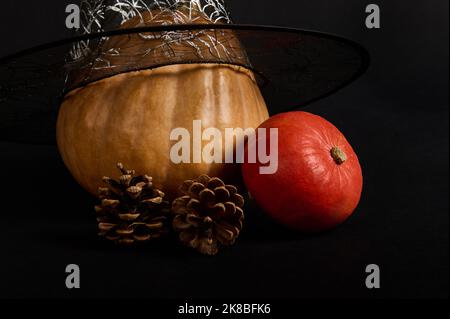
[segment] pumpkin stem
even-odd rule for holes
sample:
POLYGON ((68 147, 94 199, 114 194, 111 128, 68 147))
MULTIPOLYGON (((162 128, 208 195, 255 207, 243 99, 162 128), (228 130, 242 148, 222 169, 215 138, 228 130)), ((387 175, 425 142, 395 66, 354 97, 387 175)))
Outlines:
POLYGON ((333 147, 331 151, 331 155, 332 157, 336 163, 336 164, 341 165, 347 161, 347 155, 338 147, 333 147))

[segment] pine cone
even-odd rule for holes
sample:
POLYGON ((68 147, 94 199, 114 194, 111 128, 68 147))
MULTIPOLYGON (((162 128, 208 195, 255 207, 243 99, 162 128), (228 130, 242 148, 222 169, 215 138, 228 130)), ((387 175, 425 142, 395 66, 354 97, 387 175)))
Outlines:
POLYGON ((238 194, 236 186, 226 185, 223 181, 218 178, 211 178, 206 175, 202 175, 198 179, 185 181, 180 189, 185 196, 179 198, 174 201, 172 205, 172 210, 175 215, 173 226, 176 232, 178 232, 180 240, 186 245, 197 250, 203 254, 212 255, 217 254, 221 245, 225 246, 229 246, 234 244, 241 231, 243 226, 244 214, 242 209, 244 205, 244 198, 238 194))
POLYGON ((122 173, 119 182, 104 176, 103 181, 109 186, 106 188, 99 188, 98 194, 102 204, 95 207, 98 218, 99 228, 99 236, 104 237, 119 244, 130 245, 136 242, 145 242, 158 237, 168 232, 167 222, 170 211, 170 203, 164 200, 165 194, 159 190, 153 187, 152 178, 146 175, 142 176, 135 176, 135 171, 126 169, 120 162, 117 166, 122 173))

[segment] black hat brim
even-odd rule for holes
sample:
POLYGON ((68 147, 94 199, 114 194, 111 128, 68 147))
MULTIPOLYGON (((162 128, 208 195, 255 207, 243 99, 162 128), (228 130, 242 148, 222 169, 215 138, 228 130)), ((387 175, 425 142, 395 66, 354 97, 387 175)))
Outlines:
MULTIPOLYGON (((339 36, 306 30, 278 27, 228 24, 224 25, 177 25, 144 27, 132 29, 124 29, 75 37, 43 45, 0 59, 0 140, 37 144, 55 144, 55 131, 58 109, 62 98, 66 92, 66 69, 67 55, 74 43, 86 40, 140 33, 210 29, 219 30, 233 30, 246 51, 251 65, 242 65, 253 70, 258 76, 261 90, 269 108, 269 113, 274 114, 300 108, 329 95, 346 86, 364 73, 369 65, 369 56, 366 50, 357 43, 339 36)), ((220 61, 212 61, 192 59, 175 62, 180 63, 220 63, 220 61)), ((152 68, 174 63, 165 63, 161 65, 155 64, 152 68)))

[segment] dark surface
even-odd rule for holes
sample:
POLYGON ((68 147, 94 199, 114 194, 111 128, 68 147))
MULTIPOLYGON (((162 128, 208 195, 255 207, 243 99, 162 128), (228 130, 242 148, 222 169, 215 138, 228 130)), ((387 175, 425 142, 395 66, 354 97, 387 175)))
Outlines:
MULTIPOLYGON (((377 1, 382 11, 382 30, 367 30, 364 26, 366 2, 353 0, 327 1, 278 1, 276 8, 266 0, 230 1, 236 22, 284 25, 337 33, 351 38, 364 44, 372 55, 372 64, 368 73, 356 83, 333 96, 312 105, 306 110, 326 117, 344 132, 359 155, 365 174, 365 188, 361 203, 356 213, 345 225, 330 233, 307 237, 294 233, 272 223, 256 209, 248 209, 246 227, 238 245, 213 258, 200 256, 170 242, 133 249, 118 249, 97 239, 94 218, 91 207, 96 202, 76 184, 63 165, 56 148, 0 143, 1 157, 2 204, 0 222, 0 298, 140 297, 220 298, 381 297, 448 297, 448 243, 449 185, 448 132, 448 1, 377 1), (79 264, 82 272, 82 290, 68 291, 65 287, 65 266, 71 263, 79 264), (365 288, 365 266, 372 263, 379 264, 382 272, 382 290, 370 291, 365 288)), ((3 1, 0 16, 3 39, 0 54, 4 54, 64 36, 64 1, 58 1, 57 7, 51 7, 49 1, 41 1, 42 10, 21 10, 17 1, 3 1), (14 29, 8 28, 13 17, 23 21, 14 29)), ((38 7, 37 2, 28 0, 27 5, 38 7)))

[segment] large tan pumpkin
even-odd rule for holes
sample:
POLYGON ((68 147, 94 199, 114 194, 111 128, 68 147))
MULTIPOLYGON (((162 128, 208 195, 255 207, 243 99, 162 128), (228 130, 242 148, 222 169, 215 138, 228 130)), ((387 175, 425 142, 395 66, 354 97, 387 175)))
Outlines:
POLYGON ((69 93, 65 98, 60 109, 57 125, 57 139, 59 150, 66 165, 77 181, 87 190, 93 194, 97 194, 97 188, 102 185, 102 176, 118 177, 116 163, 121 162, 127 167, 135 169, 141 174, 145 173, 154 177, 155 185, 159 187, 171 198, 176 196, 178 187, 184 180, 194 178, 201 174, 208 174, 218 176, 231 183, 239 181, 240 175, 238 165, 212 164, 173 164, 170 158, 170 149, 176 142, 170 140, 170 133, 175 128, 185 128, 192 132, 192 120, 201 120, 204 128, 214 127, 220 129, 224 136, 225 128, 255 128, 268 118, 268 111, 252 73, 244 68, 229 65, 207 64, 193 64, 191 65, 172 65, 154 69, 121 74, 93 83, 69 93))

